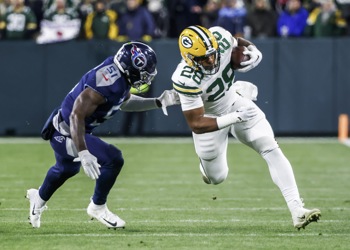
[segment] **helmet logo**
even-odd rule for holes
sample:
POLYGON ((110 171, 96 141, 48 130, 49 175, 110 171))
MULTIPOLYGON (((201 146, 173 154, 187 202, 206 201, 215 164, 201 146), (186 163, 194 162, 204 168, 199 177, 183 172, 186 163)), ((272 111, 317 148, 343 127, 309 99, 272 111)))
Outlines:
POLYGON ((145 55, 142 52, 140 48, 139 48, 135 45, 133 45, 133 46, 130 51, 131 51, 131 57, 132 65, 136 68, 140 70, 144 68, 147 64, 147 60, 145 55))
POLYGON ((191 48, 193 44, 191 39, 189 37, 185 36, 184 35, 181 39, 181 41, 182 45, 186 48, 191 48))

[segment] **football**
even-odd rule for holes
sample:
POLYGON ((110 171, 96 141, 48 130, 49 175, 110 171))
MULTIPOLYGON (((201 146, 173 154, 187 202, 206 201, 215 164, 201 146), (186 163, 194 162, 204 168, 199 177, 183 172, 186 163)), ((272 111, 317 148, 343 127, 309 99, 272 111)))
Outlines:
POLYGON ((249 56, 243 54, 243 50, 244 51, 248 49, 244 46, 238 46, 234 48, 233 49, 231 55, 231 66, 234 70, 242 68, 243 67, 239 64, 242 62, 249 60, 249 56))

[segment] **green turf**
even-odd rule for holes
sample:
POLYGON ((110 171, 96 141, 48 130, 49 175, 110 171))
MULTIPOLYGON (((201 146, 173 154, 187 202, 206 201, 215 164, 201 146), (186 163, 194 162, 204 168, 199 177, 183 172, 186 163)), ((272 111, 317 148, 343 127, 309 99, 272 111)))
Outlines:
MULTIPOLYGON (((229 178, 223 183, 216 186, 207 185, 202 182, 198 167, 198 161, 191 142, 164 139, 154 140, 143 139, 142 144, 133 139, 130 144, 124 139, 118 145, 125 157, 125 165, 109 197, 108 207, 127 222, 126 229, 109 230, 96 221, 90 221, 85 211, 95 184, 82 171, 57 191, 48 204, 49 209, 42 215, 42 224, 40 229, 32 229, 27 220, 29 204, 24 197, 26 189, 39 186, 54 159, 52 151, 46 142, 38 143, 4 142, 0 143, 0 249, 95 249, 248 249, 332 249, 350 249, 350 148, 340 144, 336 140, 316 141, 297 141, 292 143, 281 140, 280 146, 292 163, 301 194, 308 208, 319 207, 323 213, 319 223, 310 224, 305 230, 298 231, 292 227, 291 218, 280 192, 272 182, 265 162, 255 153, 241 144, 229 143, 228 158, 230 169, 229 178)), ((111 142, 115 144, 118 138, 111 142)))

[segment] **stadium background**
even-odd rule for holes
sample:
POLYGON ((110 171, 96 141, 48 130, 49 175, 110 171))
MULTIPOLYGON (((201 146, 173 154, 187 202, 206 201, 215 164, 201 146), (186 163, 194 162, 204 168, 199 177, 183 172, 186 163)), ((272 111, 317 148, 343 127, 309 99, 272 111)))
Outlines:
MULTIPOLYGON (((256 69, 244 74, 237 74, 236 80, 250 80, 258 86, 259 92, 257 104, 263 109, 272 125, 277 136, 336 136, 338 129, 338 116, 342 113, 350 114, 350 82, 349 69, 350 61, 349 38, 311 39, 271 39, 252 41, 260 48, 264 57, 262 62, 256 69)), ((32 41, 21 41, 17 42, 2 42, 0 49, 0 63, 1 81, 0 104, 2 111, 2 121, 0 125, 0 136, 39 136, 42 125, 53 108, 59 105, 63 97, 79 80, 86 71, 100 63, 106 57, 115 53, 121 44, 109 41, 73 41, 55 44, 39 45, 32 41)), ((144 122, 144 134, 152 136, 180 136, 189 135, 190 131, 182 115, 179 107, 170 107, 168 117, 164 116, 160 110, 147 111, 144 122)), ((157 97, 163 90, 172 88, 170 78, 180 59, 176 40, 155 40, 151 44, 158 56, 158 75, 152 85, 151 94, 157 97)), ((101 135, 122 135, 121 126, 125 118, 124 112, 120 112, 113 118, 95 132, 101 135)))

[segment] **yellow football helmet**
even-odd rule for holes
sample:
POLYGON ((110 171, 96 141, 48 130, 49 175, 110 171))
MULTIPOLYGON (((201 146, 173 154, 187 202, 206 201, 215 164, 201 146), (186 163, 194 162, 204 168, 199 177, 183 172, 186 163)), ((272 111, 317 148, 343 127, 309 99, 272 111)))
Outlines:
POLYGON ((220 64, 220 54, 218 50, 218 44, 216 39, 210 31, 204 27, 197 25, 195 26, 190 26, 183 30, 179 37, 179 47, 182 57, 188 65, 196 70, 201 71, 205 74, 214 74, 218 71, 220 64))

